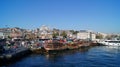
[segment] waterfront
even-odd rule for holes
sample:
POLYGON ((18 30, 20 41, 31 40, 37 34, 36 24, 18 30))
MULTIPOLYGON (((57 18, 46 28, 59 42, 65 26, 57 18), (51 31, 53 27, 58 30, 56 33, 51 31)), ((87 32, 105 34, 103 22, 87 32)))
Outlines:
POLYGON ((5 65, 5 66, 12 67, 118 67, 120 66, 119 61, 120 63, 119 55, 120 57, 120 49, 119 47, 115 47, 101 46, 95 46, 97 47, 85 48, 84 49, 82 48, 83 49, 73 50, 67 51, 53 52, 49 54, 42 55, 38 53, 39 54, 32 54, 15 62, 5 65))

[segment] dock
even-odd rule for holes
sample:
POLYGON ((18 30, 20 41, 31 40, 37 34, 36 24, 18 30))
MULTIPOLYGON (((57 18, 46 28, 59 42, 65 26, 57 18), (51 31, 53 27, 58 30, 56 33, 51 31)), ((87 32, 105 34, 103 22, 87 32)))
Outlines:
POLYGON ((2 53, 1 55, 0 53, 0 65, 3 64, 8 63, 17 59, 19 59, 30 53, 30 50, 26 48, 22 47, 18 47, 20 48, 12 49, 10 51, 2 53))
POLYGON ((64 51, 62 52, 66 51, 75 50, 84 48, 92 46, 97 46, 98 44, 97 43, 89 42, 81 42, 77 41, 79 42, 67 42, 69 43, 65 42, 61 43, 62 42, 53 43, 55 42, 49 43, 44 43, 43 46, 39 45, 36 45, 36 44, 31 47, 30 46, 32 45, 27 46, 29 47, 20 46, 16 48, 13 47, 8 50, 6 50, 2 53, 0 55, 0 65, 11 63, 13 61, 17 61, 15 60, 20 59, 30 54, 31 53, 32 53, 47 54, 51 52, 57 51, 55 52, 64 51))

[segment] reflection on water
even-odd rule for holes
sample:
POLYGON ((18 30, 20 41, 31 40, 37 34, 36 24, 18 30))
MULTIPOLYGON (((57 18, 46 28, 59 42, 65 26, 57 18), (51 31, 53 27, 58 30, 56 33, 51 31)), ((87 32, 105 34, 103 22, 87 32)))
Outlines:
POLYGON ((82 49, 71 50, 59 51, 53 51, 48 54, 45 55, 45 56, 48 60, 53 61, 57 59, 58 58, 62 58, 60 57, 66 56, 73 55, 77 53, 84 53, 88 51, 88 49, 91 49, 89 48, 80 48, 82 49))
POLYGON ((107 51, 106 52, 115 54, 120 53, 120 47, 112 46, 105 46, 103 50, 103 51, 107 51))
POLYGON ((114 67, 120 67, 120 63, 119 65, 120 59, 119 60, 120 54, 120 47, 114 47, 102 46, 99 46, 95 47, 87 48, 75 50, 63 51, 52 52, 48 54, 44 55, 37 54, 33 54, 15 63, 9 65, 7 66, 14 67, 111 67, 109 66, 114 67))

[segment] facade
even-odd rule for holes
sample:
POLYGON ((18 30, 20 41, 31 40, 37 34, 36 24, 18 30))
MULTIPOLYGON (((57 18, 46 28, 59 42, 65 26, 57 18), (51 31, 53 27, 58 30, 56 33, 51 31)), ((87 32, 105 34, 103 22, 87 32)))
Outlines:
POLYGON ((80 31, 81 32, 77 33, 77 39, 81 39, 90 40, 95 40, 96 38, 96 34, 90 31, 82 31, 84 30, 80 31))
POLYGON ((9 35, 10 37, 11 29, 9 28, 1 28, 0 30, 1 34, 0 35, 3 36, 5 37, 3 38, 8 38, 9 35))
POLYGON ((12 28, 11 31, 10 37, 15 38, 23 37, 22 36, 22 31, 20 29, 16 28, 12 28))
POLYGON ((43 25, 44 26, 40 27, 39 33, 39 37, 42 39, 47 39, 52 38, 52 32, 47 26, 43 25))
POLYGON ((0 32, 0 38, 4 38, 4 33, 2 32, 0 32))

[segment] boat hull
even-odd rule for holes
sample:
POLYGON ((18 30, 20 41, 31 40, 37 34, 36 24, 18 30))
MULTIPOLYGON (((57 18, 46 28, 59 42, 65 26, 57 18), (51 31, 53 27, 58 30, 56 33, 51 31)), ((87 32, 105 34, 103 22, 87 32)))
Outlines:
POLYGON ((48 51, 60 50, 64 50, 67 49, 67 46, 61 43, 53 44, 55 43, 51 44, 48 44, 44 45, 44 49, 48 51))
POLYGON ((99 43, 106 46, 120 46, 120 41, 118 40, 107 40, 99 43))

